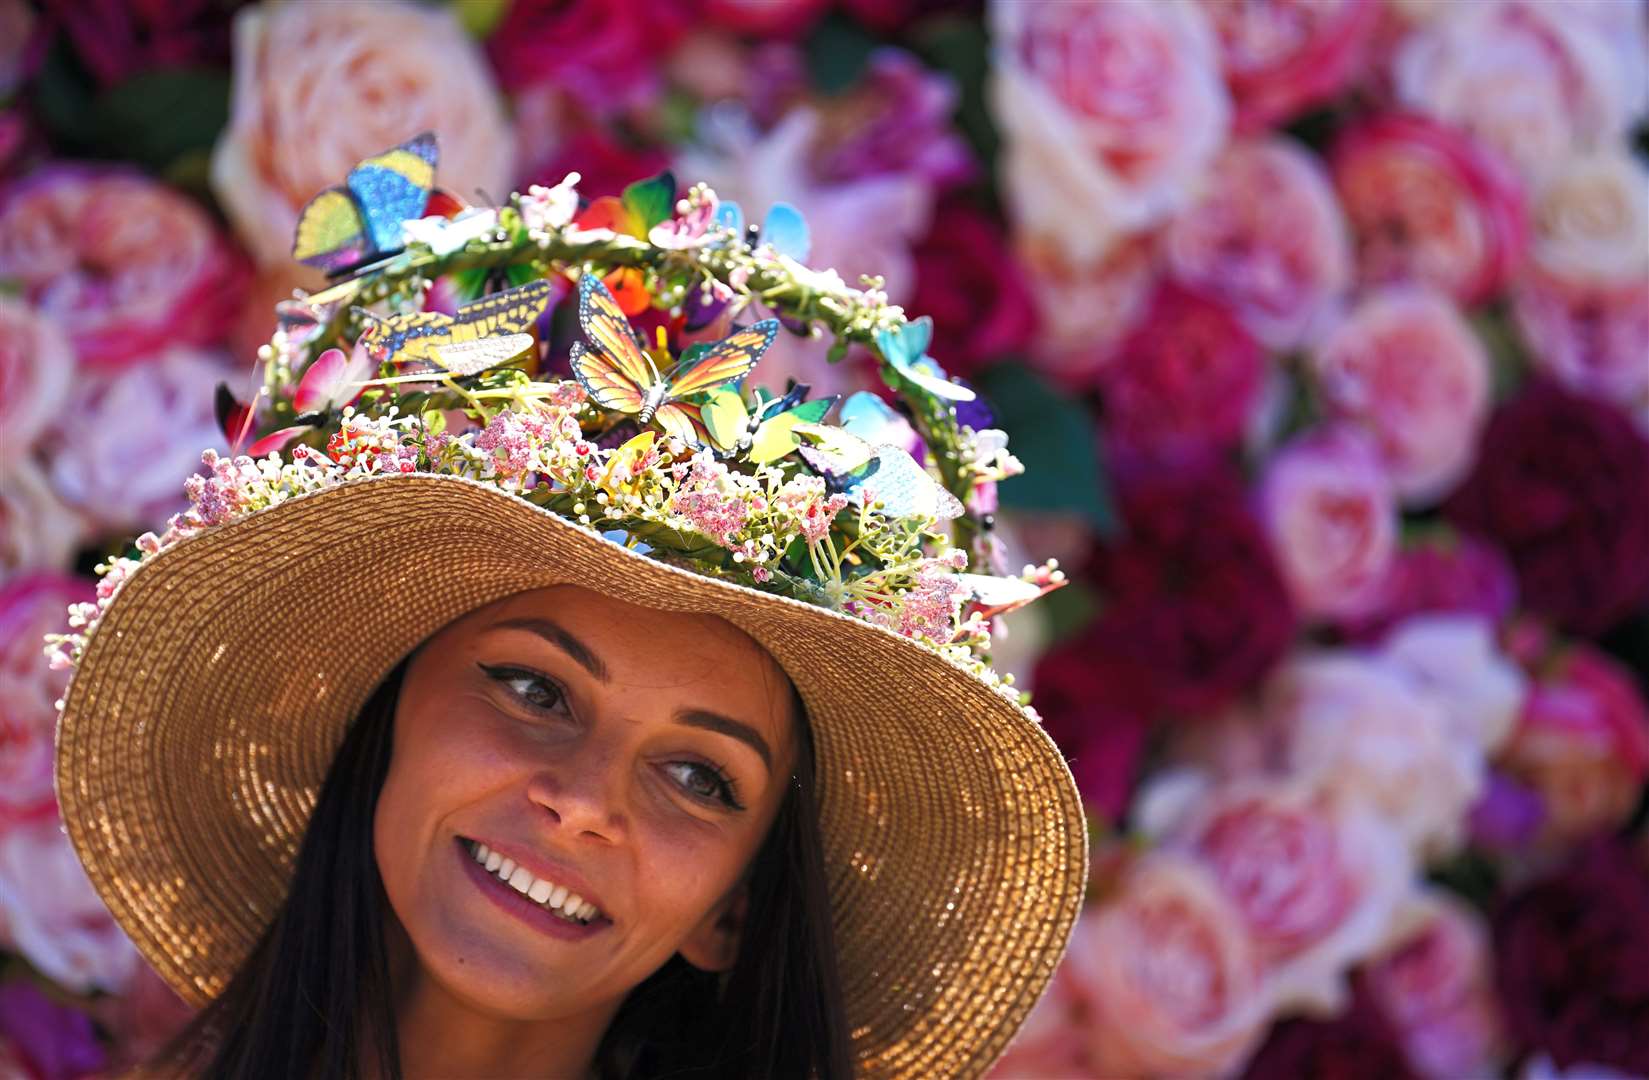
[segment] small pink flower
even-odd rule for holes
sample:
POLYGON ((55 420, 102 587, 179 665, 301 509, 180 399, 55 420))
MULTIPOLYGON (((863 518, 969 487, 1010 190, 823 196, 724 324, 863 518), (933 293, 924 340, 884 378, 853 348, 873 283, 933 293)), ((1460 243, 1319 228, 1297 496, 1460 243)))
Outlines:
POLYGON ((1236 127, 1243 132, 1258 131, 1287 121, 1310 106, 1334 96, 1358 75, 1380 12, 1378 0, 1276 0, 1263 4, 1230 3, 1226 0, 1198 0, 1219 38, 1222 69, 1236 106, 1236 127))
POLYGON ((249 279, 243 259, 225 240, 203 207, 177 192, 137 173, 105 168, 57 166, 39 171, 0 194, 0 276, 17 280, 34 306, 65 328, 83 365, 111 371, 144 359, 168 345, 206 345, 228 332, 249 279))
POLYGON ((1319 396, 1329 414, 1359 422, 1373 433, 1400 497, 1409 505, 1424 505, 1440 499, 1469 470, 1490 405, 1490 362, 1485 348, 1457 309, 1445 297, 1429 289, 1395 287, 1370 293, 1333 329, 1311 357, 1319 396))
POLYGON ((1258 339, 1272 349, 1290 349, 1305 342, 1333 302, 1351 285, 1351 253, 1347 226, 1320 162, 1292 140, 1276 136, 1233 144, 1211 168, 1200 198, 1171 222, 1165 235, 1169 272, 1188 285, 1227 303, 1258 339))
POLYGON ((0 829, 7 821, 48 813, 53 805, 53 751, 57 712, 54 703, 62 697, 68 682, 66 673, 49 670, 44 650, 44 634, 68 632, 67 609, 70 604, 90 602, 95 594, 90 581, 55 573, 23 574, 0 586, 0 829))
POLYGON ((1024 241, 1054 248, 1071 265, 1084 268, 1101 260, 1121 238, 1158 224, 1184 205, 1226 140, 1231 114, 1229 95, 1219 76, 1215 37, 1199 7, 1142 0, 1115 0, 1105 3, 1068 3, 1055 0, 1019 0, 991 5, 994 54, 990 92, 992 110, 1003 137, 1003 184, 1011 218, 1024 241))
POLYGON ((1295 439, 1269 460, 1259 494, 1260 512, 1296 606, 1303 614, 1330 617, 1355 615, 1370 610, 1383 596, 1382 590, 1397 549, 1399 514, 1391 484, 1376 447, 1359 431, 1346 427, 1332 427, 1295 439))
POLYGON ((1519 179, 1500 160, 1453 127, 1418 115, 1382 114, 1353 126, 1339 136, 1331 154, 1334 181, 1357 240, 1359 277, 1366 286, 1411 281, 1429 284, 1468 306, 1491 298, 1522 258, 1525 241, 1523 188, 1519 179))
POLYGON ((693 457, 685 478, 678 487, 669 504, 671 511, 682 515, 698 531, 722 547, 734 547, 736 534, 745 526, 750 510, 746 496, 737 488, 726 466, 716 460, 705 450, 693 457))

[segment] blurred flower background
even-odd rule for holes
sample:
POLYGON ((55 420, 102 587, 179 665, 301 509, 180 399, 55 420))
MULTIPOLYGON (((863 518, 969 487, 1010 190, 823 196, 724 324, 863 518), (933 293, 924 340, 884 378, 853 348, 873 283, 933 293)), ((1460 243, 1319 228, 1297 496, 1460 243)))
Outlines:
MULTIPOLYGON (((94 586, 90 569, 172 514, 203 446, 225 447, 212 399, 220 381, 246 399, 276 301, 321 283, 288 255, 298 208, 357 161, 427 128, 441 136, 440 183, 474 202, 579 172, 594 197, 665 168, 753 207, 792 201, 812 225, 814 265, 884 275, 891 300, 935 319, 934 358, 985 393, 1029 473, 1002 486, 997 528, 1018 563, 1057 555, 1076 583, 1013 617, 1000 661, 1029 685, 1092 810, 1091 900, 1052 988, 996 1070, 997 1077, 1612 1077, 1649 1075, 1649 828, 1649 14, 1641 0, 553 0, 243 4, 232 0, 0 0, 0 983, 0 1075, 105 1075, 152 1052, 187 1014, 101 909, 59 827, 52 789, 53 702, 64 691, 39 642, 94 586)), ((778 388, 792 375, 829 394, 865 384, 869 368, 793 336, 775 347, 754 380, 778 388)))

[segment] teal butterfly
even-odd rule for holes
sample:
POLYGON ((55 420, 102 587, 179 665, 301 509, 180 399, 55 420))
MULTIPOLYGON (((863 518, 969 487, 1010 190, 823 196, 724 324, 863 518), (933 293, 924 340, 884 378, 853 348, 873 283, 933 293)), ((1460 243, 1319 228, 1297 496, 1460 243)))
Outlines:
POLYGON ((856 506, 875 501, 883 504, 883 512, 894 518, 954 519, 964 512, 963 504, 904 449, 892 444, 873 445, 841 428, 814 424, 797 425, 796 431, 805 441, 798 449, 805 462, 824 479, 829 490, 846 494, 856 506))
POLYGON ((403 250, 402 221, 422 217, 433 191, 438 149, 435 133, 426 131, 391 150, 363 161, 350 171, 343 185, 329 188, 312 198, 300 213, 293 248, 294 258, 336 277, 403 250))
MULTIPOLYGON (((768 245, 778 254, 790 257, 798 262, 805 262, 811 250, 810 232, 804 217, 792 204, 777 202, 770 207, 761 227, 748 237, 752 247, 768 245)), ((742 207, 735 201, 722 201, 717 205, 714 220, 716 225, 731 229, 742 239, 746 239, 747 227, 742 207)))
POLYGON ((949 381, 948 375, 926 353, 932 338, 932 319, 924 316, 894 329, 883 329, 876 334, 877 347, 883 357, 903 379, 933 396, 950 401, 974 401, 975 395, 971 389, 949 381))

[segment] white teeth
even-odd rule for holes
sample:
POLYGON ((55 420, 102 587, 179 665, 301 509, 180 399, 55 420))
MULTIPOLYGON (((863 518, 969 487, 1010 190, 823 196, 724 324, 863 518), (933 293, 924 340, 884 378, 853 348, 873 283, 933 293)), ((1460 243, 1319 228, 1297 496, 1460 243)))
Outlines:
POLYGON ((572 921, 587 922, 600 913, 598 908, 567 888, 536 877, 525 867, 482 844, 476 842, 470 852, 475 861, 506 884, 559 917, 572 921))

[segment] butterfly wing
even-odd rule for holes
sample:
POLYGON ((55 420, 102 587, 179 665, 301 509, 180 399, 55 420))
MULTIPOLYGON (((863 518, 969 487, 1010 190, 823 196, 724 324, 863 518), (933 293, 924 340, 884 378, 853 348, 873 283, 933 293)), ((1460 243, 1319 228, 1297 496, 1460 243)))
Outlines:
POLYGON ((415 362, 434 363, 434 347, 452 341, 450 330, 453 318, 441 312, 426 311, 393 315, 375 324, 368 333, 368 349, 375 360, 381 363, 405 364, 415 362))
POLYGON ((605 355, 587 347, 581 342, 573 342, 569 357, 572 373, 593 400, 601 407, 627 414, 638 414, 644 406, 646 395, 645 388, 605 355))
POLYGON ((777 254, 787 256, 799 262, 805 262, 811 250, 810 232, 805 219, 798 209, 789 203, 776 202, 769 209, 760 232, 760 243, 771 246, 777 254))
POLYGON ((709 440, 699 407, 685 402, 667 402, 658 408, 654 414, 654 419, 665 431, 667 435, 678 439, 690 446, 702 446, 709 440))
POLYGON ((422 217, 433 187, 438 150, 434 132, 424 132, 390 151, 364 160, 351 171, 346 182, 364 220, 373 254, 389 254, 402 248, 402 221, 422 217))
POLYGON ((965 512, 961 502, 938 482, 904 449, 889 444, 875 447, 872 468, 846 491, 856 501, 881 501, 886 513, 897 518, 929 518, 941 520, 952 520, 965 512))
POLYGON ((531 334, 509 334, 435 346, 434 350, 440 364, 455 376, 467 376, 507 365, 520 358, 536 344, 531 334))
POLYGON ((835 398, 825 398, 801 404, 795 408, 770 417, 759 425, 753 435, 747 457, 753 464, 762 465, 779 460, 791 453, 801 444, 795 430, 798 424, 817 424, 835 403, 835 398))
POLYGON ((590 347, 631 382, 643 389, 650 386, 658 380, 653 366, 646 357, 642 344, 617 301, 599 276, 587 274, 580 279, 578 317, 581 329, 590 347))
POLYGON ((292 253, 295 259, 307 265, 314 266, 330 274, 340 273, 360 264, 370 257, 372 248, 365 221, 352 195, 343 187, 332 187, 323 191, 308 202, 300 212, 292 253))
POLYGON ((554 284, 546 279, 536 279, 518 287, 485 296, 460 307, 453 318, 451 332, 455 341, 472 340, 488 336, 522 334, 530 331, 542 313, 554 290, 554 284))
POLYGON ((737 390, 725 386, 713 390, 701 410, 701 417, 713 447, 724 452, 736 449, 747 432, 749 414, 742 397, 737 390))
POLYGON ((720 385, 739 382, 752 369, 772 343, 780 326, 775 319, 767 319, 737 331, 713 345, 687 368, 673 373, 670 379, 669 397, 673 399, 690 397, 720 385))
POLYGON ((876 336, 878 351, 904 380, 933 396, 947 401, 972 401, 976 397, 973 391, 950 381, 948 376, 926 353, 932 338, 932 319, 925 316, 898 328, 880 330, 876 336))

